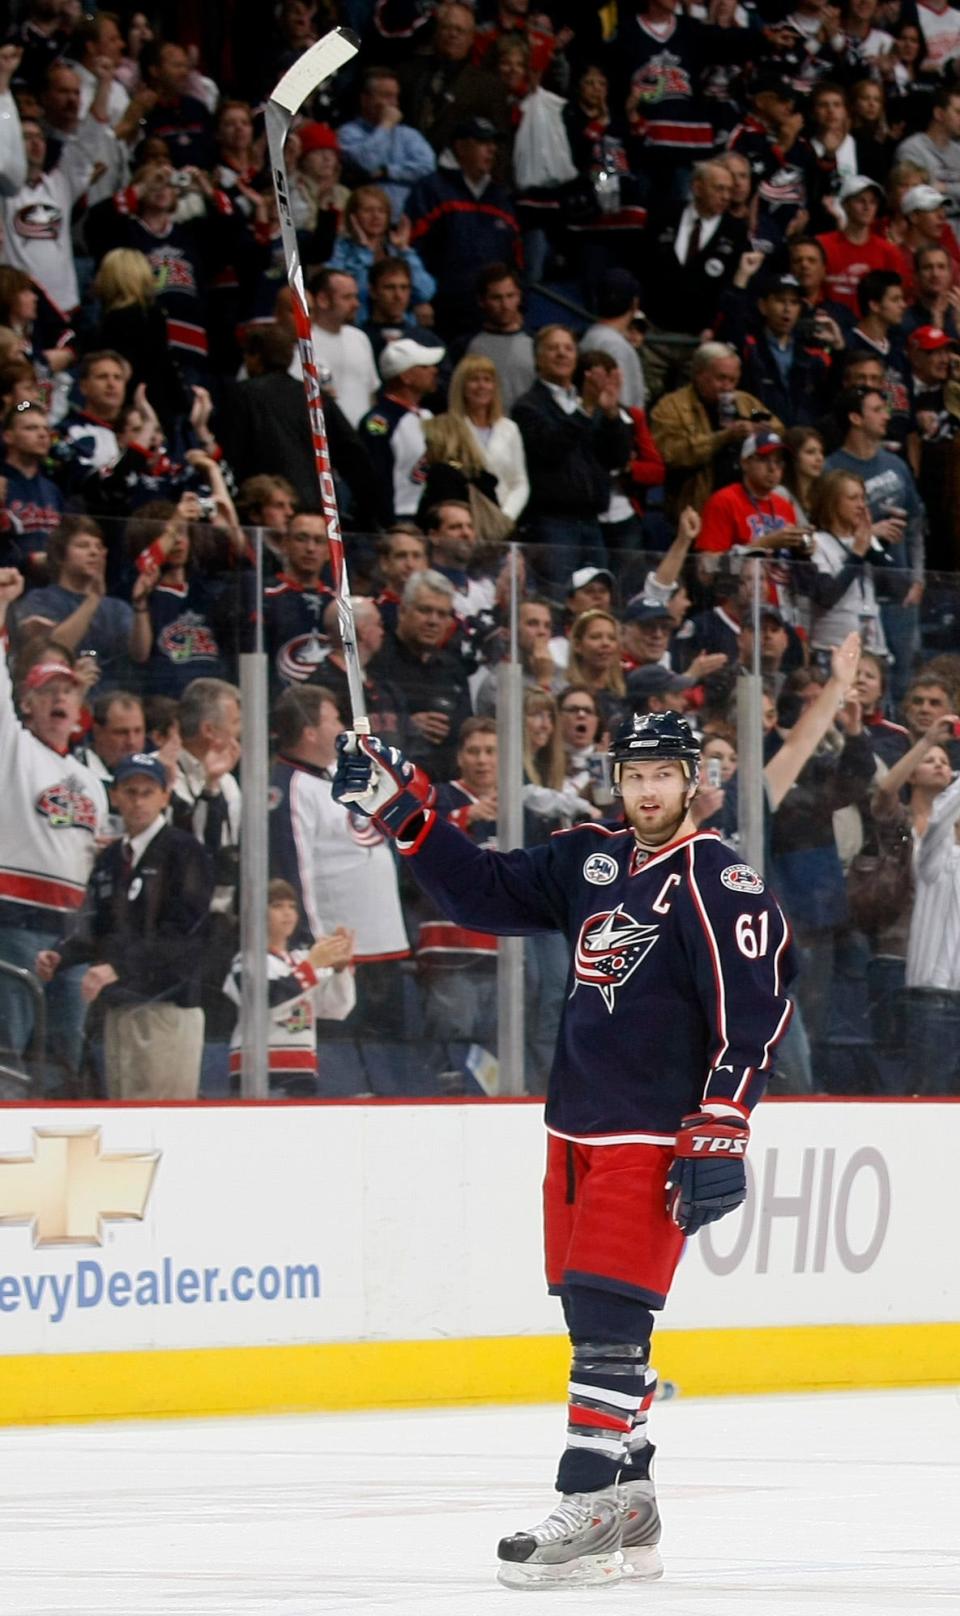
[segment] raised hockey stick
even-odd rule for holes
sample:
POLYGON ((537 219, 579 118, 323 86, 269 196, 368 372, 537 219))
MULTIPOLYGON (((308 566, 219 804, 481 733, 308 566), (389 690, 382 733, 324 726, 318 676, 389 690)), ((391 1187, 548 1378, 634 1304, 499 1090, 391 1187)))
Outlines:
POLYGON ((277 200, 288 280, 290 287, 323 512, 326 523, 354 732, 369 735, 361 666, 358 654, 353 610, 328 445, 318 373, 311 337, 311 324, 290 201, 284 149, 293 118, 309 96, 357 54, 360 40, 347 29, 337 28, 328 33, 297 60, 278 83, 266 107, 265 121, 274 187, 277 200))

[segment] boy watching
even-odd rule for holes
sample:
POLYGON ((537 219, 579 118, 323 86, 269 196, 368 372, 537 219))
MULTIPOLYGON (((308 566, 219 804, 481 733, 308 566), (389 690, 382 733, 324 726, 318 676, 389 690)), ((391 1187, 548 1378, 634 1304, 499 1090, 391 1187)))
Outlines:
MULTIPOLYGON (((316 1019, 344 1020, 354 1008, 356 995, 352 970, 348 970, 353 951, 354 933, 341 925, 330 935, 318 938, 308 950, 287 948, 302 921, 294 887, 282 880, 273 880, 268 884, 267 955, 268 1001, 270 1013, 268 1062, 270 1095, 289 1098, 317 1095, 318 1089, 316 1019)), ((240 1008, 243 991, 242 954, 237 954, 222 991, 240 1008)), ((242 1063, 241 1024, 239 1017, 231 1040, 230 1077, 239 1082, 242 1063)))

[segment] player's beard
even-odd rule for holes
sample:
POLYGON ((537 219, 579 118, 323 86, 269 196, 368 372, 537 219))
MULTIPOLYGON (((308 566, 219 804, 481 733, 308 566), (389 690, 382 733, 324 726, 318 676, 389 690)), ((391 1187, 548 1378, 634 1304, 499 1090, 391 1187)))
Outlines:
POLYGON ((657 814, 644 815, 637 813, 626 816, 638 842, 645 848, 661 848, 674 839, 686 819, 688 810, 685 794, 679 805, 664 806, 657 814))

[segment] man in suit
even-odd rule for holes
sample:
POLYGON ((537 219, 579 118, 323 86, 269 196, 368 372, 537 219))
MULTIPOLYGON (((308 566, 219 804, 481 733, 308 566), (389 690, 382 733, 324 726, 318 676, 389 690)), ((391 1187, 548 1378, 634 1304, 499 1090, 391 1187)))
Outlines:
POLYGON ((531 537, 540 548, 533 555, 534 566, 548 588, 557 595, 572 572, 583 565, 606 566, 607 556, 599 518, 610 505, 610 475, 629 465, 633 439, 632 422, 623 419, 615 380, 600 392, 593 414, 587 414, 573 382, 578 356, 576 340, 566 326, 548 325, 539 330, 535 344, 536 382, 515 404, 513 415, 523 439, 531 491, 527 514, 533 531, 531 537))
POLYGON ((646 234, 647 250, 644 256, 645 310, 651 322, 662 330, 703 336, 704 340, 711 335, 722 291, 731 284, 741 258, 751 248, 745 222, 728 213, 733 193, 733 179, 727 167, 714 160, 695 165, 689 202, 672 204, 663 212, 651 215, 646 234))
POLYGON ((101 851, 94 865, 80 927, 75 935, 36 956, 36 973, 49 982, 57 971, 83 962, 89 965, 80 988, 88 1005, 103 996, 106 1082, 110 1100, 181 1100, 197 1098, 204 1037, 204 1014, 199 1007, 200 963, 213 887, 213 868, 208 852, 194 837, 167 824, 165 814, 171 798, 166 769, 156 754, 136 753, 121 759, 114 768, 113 800, 124 824, 124 835, 101 851))

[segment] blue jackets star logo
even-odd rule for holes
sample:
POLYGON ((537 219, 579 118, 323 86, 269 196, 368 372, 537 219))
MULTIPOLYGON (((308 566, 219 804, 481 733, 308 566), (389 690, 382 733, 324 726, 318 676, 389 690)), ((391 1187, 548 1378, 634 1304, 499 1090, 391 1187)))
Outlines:
POLYGON ((583 922, 576 944, 574 959, 575 979, 573 993, 581 984, 595 987, 600 992, 609 1013, 614 1013, 616 994, 650 952, 658 937, 657 925, 636 922, 621 906, 614 910, 592 915, 583 922))

